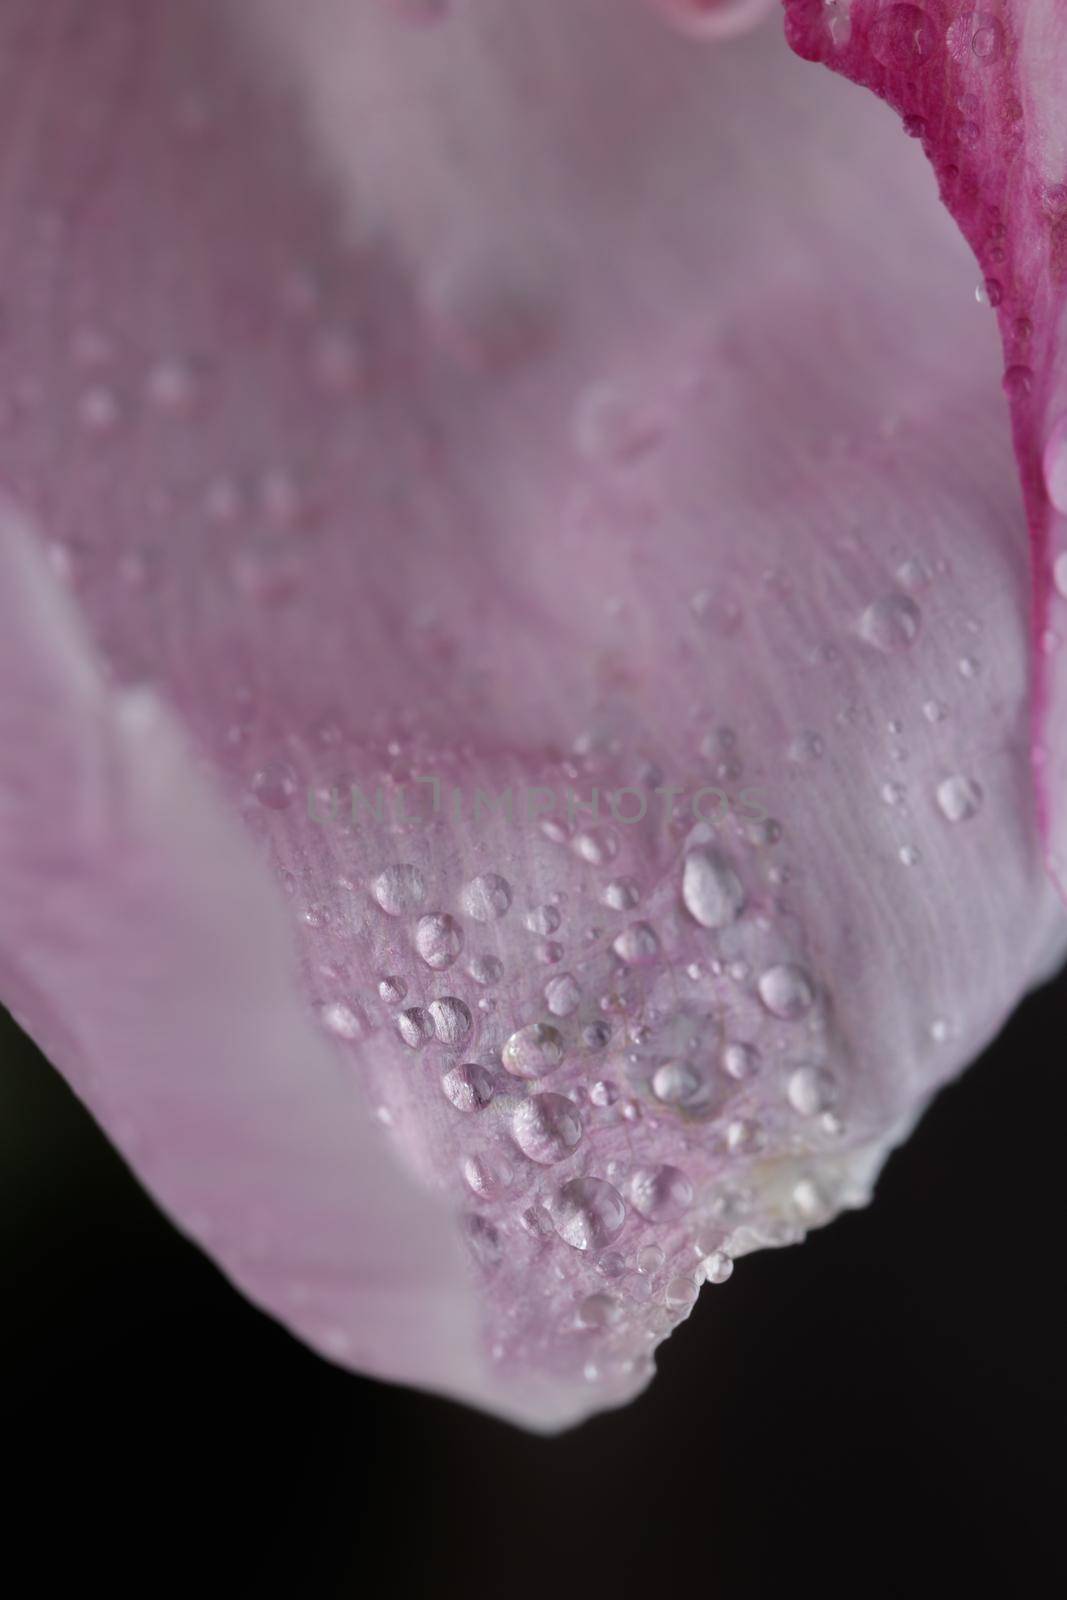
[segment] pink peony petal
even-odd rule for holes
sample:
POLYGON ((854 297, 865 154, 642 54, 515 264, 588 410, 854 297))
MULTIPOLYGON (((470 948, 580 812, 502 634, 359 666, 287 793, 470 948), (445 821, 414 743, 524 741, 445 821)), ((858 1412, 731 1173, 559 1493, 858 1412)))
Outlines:
POLYGON ((627 1398, 648 1379, 654 1346, 746 1249, 787 1242, 865 1197, 885 1153, 1064 951, 1065 917, 1041 867, 1027 762, 1028 646, 1024 537, 992 335, 969 302, 967 257, 920 166, 880 109, 796 63, 771 27, 714 51, 686 47, 647 6, 568 0, 428 8, 412 28, 409 8, 114 0, 92 8, 57 0, 2 13, 0 227, 9 320, 2 345, 5 645, 18 687, 0 751, 1 956, 12 1002, 160 1199, 250 1294, 337 1361, 452 1392, 544 1428, 627 1398))
POLYGON ((995 311, 1004 350, 1003 388, 1008 398, 1031 535, 1034 582, 1035 706, 1034 768, 1050 870, 1067 894, 1067 746, 1060 734, 1067 702, 1067 110, 1067 4, 1062 0, 926 0, 920 5, 868 0, 784 0, 790 41, 801 55, 820 61, 879 94, 904 116, 905 129, 921 140, 937 176, 942 197, 973 249, 983 278, 979 294, 995 311))

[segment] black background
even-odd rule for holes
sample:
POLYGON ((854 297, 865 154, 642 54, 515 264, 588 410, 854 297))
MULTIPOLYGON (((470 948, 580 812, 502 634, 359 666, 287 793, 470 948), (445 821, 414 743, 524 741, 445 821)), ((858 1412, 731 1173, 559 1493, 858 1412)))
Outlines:
POLYGON ((4 1498, 0 1566, 23 1564, 36 1595, 59 1579, 148 1598, 176 1579, 197 1594, 336 1596, 366 1594, 644 1596, 681 1588, 736 1600, 813 1590, 824 1595, 964 1593, 974 1584, 1025 1597, 1054 1593, 1064 1579, 1062 1221, 1067 976, 1029 999, 988 1054, 939 1098, 908 1145, 891 1159, 872 1208, 844 1218, 799 1247, 744 1258, 728 1287, 704 1294, 690 1321, 661 1349, 659 1378, 637 1403, 554 1440, 536 1438, 444 1401, 366 1381, 326 1365, 244 1301, 162 1218, 59 1080, 5 1017, 0 1035, 0 1183, 3 1187, 2 1442, 16 1481, 4 1498))

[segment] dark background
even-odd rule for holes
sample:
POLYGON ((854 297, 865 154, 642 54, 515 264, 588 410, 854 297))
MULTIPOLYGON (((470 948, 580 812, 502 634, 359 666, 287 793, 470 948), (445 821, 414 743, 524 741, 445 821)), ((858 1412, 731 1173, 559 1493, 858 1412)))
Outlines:
POLYGON ((668 1593, 682 1585, 718 1597, 964 1593, 974 1584, 1023 1597, 1054 1593, 1064 1580, 1062 1222, 1067 977, 1029 999, 988 1054, 937 1101, 908 1145, 891 1159, 872 1208, 843 1218, 799 1247, 744 1258, 727 1288, 705 1294, 688 1323, 661 1349, 659 1378, 637 1403, 554 1440, 535 1438, 448 1402, 369 1382, 329 1367, 255 1310, 160 1215, 63 1085, 6 1017, 0 1030, 3 1453, 14 1469, 14 1488, 4 1495, 0 1571, 22 1562, 33 1583, 8 1592, 48 1594, 57 1580, 153 1598, 175 1579, 198 1595, 422 1595, 614 1597, 668 1593))

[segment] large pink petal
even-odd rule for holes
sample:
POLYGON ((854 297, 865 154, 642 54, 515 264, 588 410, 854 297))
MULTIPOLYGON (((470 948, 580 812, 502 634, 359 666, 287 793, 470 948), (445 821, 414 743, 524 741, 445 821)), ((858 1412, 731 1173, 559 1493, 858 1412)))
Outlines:
MULTIPOLYGON (((147 1129, 143 1152, 115 1134, 151 1188, 253 1295, 342 1361, 455 1391, 547 1427, 625 1397, 646 1379, 653 1347, 734 1254, 791 1238, 865 1196, 884 1153, 1063 950, 1063 915, 1041 869, 1027 767, 1028 638, 1021 514, 991 333, 970 298, 967 255, 890 120, 792 59, 773 30, 709 52, 664 26, 648 6, 603 0, 469 1, 436 27, 341 3, 166 4, 8 6, 0 232, 10 309, 0 380, 10 399, 2 461, 16 519, 32 525, 82 612, 93 645, 63 646, 73 626, 16 539, 19 586, 62 626, 23 622, 27 704, 0 755, 0 783, 42 799, 41 853, 20 865, 18 907, 54 889, 59 841, 88 866, 83 893, 46 921, 12 911, 1 936, 22 1016, 106 1121, 147 1129), (481 1319, 473 1341, 424 1194, 467 1245, 481 1319), (648 801, 640 823, 568 817, 563 795, 597 788, 648 801), (476 792, 550 795, 549 818, 478 814, 476 792), (137 797, 132 832, 108 821, 119 800, 95 775, 116 765, 137 797), (731 814, 695 823, 691 794, 722 788, 731 814), (300 940, 286 981, 271 896, 300 940), (396 1309, 422 1290, 426 1252, 439 1261, 403 1339, 396 1309), (72 744, 72 792, 48 800, 64 744, 72 744), (330 793, 356 784, 366 804, 331 820, 330 793), (288 1293, 325 1262, 325 1301, 288 1293), (129 706, 152 706, 153 736, 128 731, 129 706), (379 1167, 386 1145, 425 1191, 379 1167), (125 963, 122 1030, 105 1023, 125 963), (182 771, 174 718, 204 772, 182 771), (97 808, 104 843, 70 817, 97 808), (42 694, 56 738, 33 737, 42 694), (137 1043, 155 1035, 166 1051, 145 1066, 137 1043), (204 916, 203 881, 227 900, 204 916)), ((4 851, 15 862, 28 825, 16 805, 4 851)))
POLYGON ((1063 736, 1067 698, 1067 130, 1067 4, 1062 0, 936 0, 904 5, 878 0, 785 0, 790 40, 801 55, 820 61, 878 93, 903 115, 907 130, 920 139, 937 175, 941 195, 974 251, 984 278, 983 298, 995 309, 1004 349, 1003 385, 1011 405, 1013 430, 1031 532, 1034 579, 1035 711, 1034 767, 1050 869, 1067 893, 1067 741, 1063 736))

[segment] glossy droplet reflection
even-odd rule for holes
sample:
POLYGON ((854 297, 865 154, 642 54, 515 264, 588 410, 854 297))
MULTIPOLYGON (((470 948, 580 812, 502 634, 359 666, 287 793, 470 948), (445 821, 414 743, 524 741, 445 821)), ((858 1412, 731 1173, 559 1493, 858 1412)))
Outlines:
POLYGON ((870 25, 868 39, 871 52, 880 64, 891 70, 904 72, 923 66, 931 59, 939 43, 938 29, 929 15, 916 4, 893 3, 883 7, 870 25))
POLYGON ((563 1042, 558 1030, 549 1024, 534 1023, 515 1031, 508 1039, 502 1051, 502 1062, 507 1071, 518 1078, 535 1079, 555 1070, 563 1060, 563 1042))
POLYGON ((462 895, 463 907, 467 915, 479 923, 488 923, 504 916, 511 905, 512 895, 510 885, 503 877, 495 873, 487 873, 479 876, 466 885, 462 895))
POLYGON ((626 1208, 621 1196, 611 1183, 594 1177, 580 1177, 565 1183, 556 1195, 552 1209, 553 1224, 560 1238, 577 1250, 601 1249, 614 1241, 622 1231, 626 1221, 626 1208))
POLYGON ((426 886, 422 873, 413 864, 399 863, 387 867, 375 877, 371 885, 371 891, 382 911, 392 916, 401 916, 417 910, 425 900, 426 886))
POLYGON ((678 1168, 670 1165, 663 1165, 658 1167, 640 1169, 631 1176, 628 1189, 629 1197, 636 1210, 649 1221, 660 1223, 678 1220, 691 1206, 693 1198, 693 1187, 686 1175, 678 1168))
POLYGON ((916 602, 909 596, 894 591, 880 598, 867 607, 860 617, 859 634, 868 644, 886 654, 896 654, 907 650, 917 637, 921 623, 921 611, 916 602))
POLYGON ((786 963, 771 967, 762 974, 758 983, 759 996, 767 1010, 775 1016, 785 1020, 797 1020, 810 1010, 814 1000, 814 990, 810 979, 805 971, 797 965, 786 963))
POLYGON ((936 789, 937 805, 948 822, 956 823, 972 819, 982 807, 983 791, 976 781, 963 775, 955 774, 943 780, 936 789))
POLYGON ((574 1104, 564 1096, 556 1093, 545 1093, 533 1096, 519 1105, 512 1118, 512 1135, 517 1145, 530 1160, 548 1166, 563 1159, 578 1145, 582 1135, 581 1119, 574 1104))
POLYGON ((690 915, 703 927, 716 930, 727 926, 739 916, 745 901, 743 886, 735 871, 718 851, 700 848, 690 851, 686 856, 683 869, 682 892, 683 901, 690 915))

